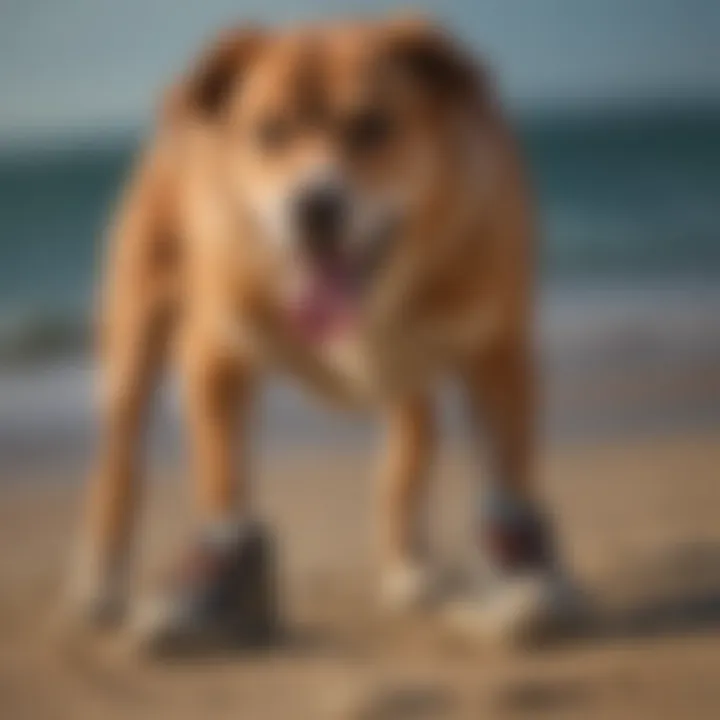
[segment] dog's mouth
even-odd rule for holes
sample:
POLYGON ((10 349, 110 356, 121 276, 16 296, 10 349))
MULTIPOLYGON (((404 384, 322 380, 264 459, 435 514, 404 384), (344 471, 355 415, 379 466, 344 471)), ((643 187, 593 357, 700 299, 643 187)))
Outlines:
POLYGON ((312 262, 311 267, 306 267, 289 303, 288 312, 292 327, 304 340, 316 342, 341 334, 354 326, 358 316, 360 296, 358 279, 350 264, 341 257, 312 262))
POLYGON ((361 317, 364 300, 368 293, 368 289, 388 255, 393 244, 392 239, 396 233, 397 223, 388 222, 378 232, 371 243, 367 243, 360 254, 336 253, 326 257, 307 259, 303 262, 296 285, 287 305, 287 312, 291 326, 304 341, 316 343, 333 339, 356 328, 361 317))

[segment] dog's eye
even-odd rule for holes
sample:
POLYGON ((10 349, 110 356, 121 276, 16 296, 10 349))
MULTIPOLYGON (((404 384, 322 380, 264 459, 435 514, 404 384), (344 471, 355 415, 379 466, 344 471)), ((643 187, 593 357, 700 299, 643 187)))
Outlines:
POLYGON ((274 117, 263 119, 258 125, 255 133, 257 142, 261 149, 268 151, 275 151, 280 149, 288 143, 292 131, 289 123, 282 118, 274 117))
POLYGON ((377 149, 386 143, 392 133, 393 128, 391 118, 385 113, 379 110, 367 110, 350 119, 345 130, 345 138, 348 148, 355 152, 369 152, 377 149))

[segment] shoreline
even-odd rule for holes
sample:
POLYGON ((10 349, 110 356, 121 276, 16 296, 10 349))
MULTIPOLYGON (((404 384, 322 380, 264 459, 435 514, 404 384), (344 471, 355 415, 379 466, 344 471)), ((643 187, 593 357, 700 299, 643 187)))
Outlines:
MULTIPOLYGON (((709 433, 720 427, 720 288, 676 286, 653 289, 623 286, 546 291, 540 306, 537 344, 541 375, 541 436, 543 444, 556 449, 597 440, 619 441, 645 437, 658 439, 684 433, 709 433)), ((87 357, 0 368, 0 484, 19 476, 45 476, 48 469, 72 476, 88 466, 98 429, 94 394, 95 368, 87 357)), ((372 413, 345 413, 311 400, 291 379, 270 381, 256 419, 256 434, 263 447, 296 449, 340 446, 348 450, 372 448, 377 430, 372 413)), ((170 377, 151 417, 150 456, 155 465, 177 464, 185 454, 179 391, 170 377)), ((444 434, 451 442, 467 437, 462 402, 454 387, 441 388, 439 406, 444 434)))

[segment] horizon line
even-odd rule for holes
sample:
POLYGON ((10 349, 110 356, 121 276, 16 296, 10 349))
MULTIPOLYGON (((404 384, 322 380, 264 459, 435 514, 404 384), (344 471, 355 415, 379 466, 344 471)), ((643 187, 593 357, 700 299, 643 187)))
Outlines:
MULTIPOLYGON (((608 121, 629 118, 648 120, 654 116, 661 117, 720 116, 720 98, 695 97, 679 98, 658 97, 654 98, 617 98, 605 100, 546 100, 521 103, 507 103, 508 113, 513 120, 521 125, 565 120, 590 121, 608 121)), ((0 130, 0 154, 5 155, 17 154, 24 155, 36 150, 40 152, 78 148, 82 146, 117 144, 136 142, 149 133, 153 125, 151 121, 143 122, 140 118, 123 122, 102 122, 48 126, 36 126, 30 129, 17 127, 0 130)))

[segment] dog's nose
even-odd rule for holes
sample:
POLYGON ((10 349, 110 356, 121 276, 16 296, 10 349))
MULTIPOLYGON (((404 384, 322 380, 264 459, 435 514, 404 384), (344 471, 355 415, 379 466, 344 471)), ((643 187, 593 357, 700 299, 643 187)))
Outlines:
POLYGON ((330 186, 325 186, 305 191, 299 198, 297 206, 297 219, 304 245, 314 254, 324 254, 332 252, 339 242, 346 211, 346 205, 344 195, 340 189, 330 186))

